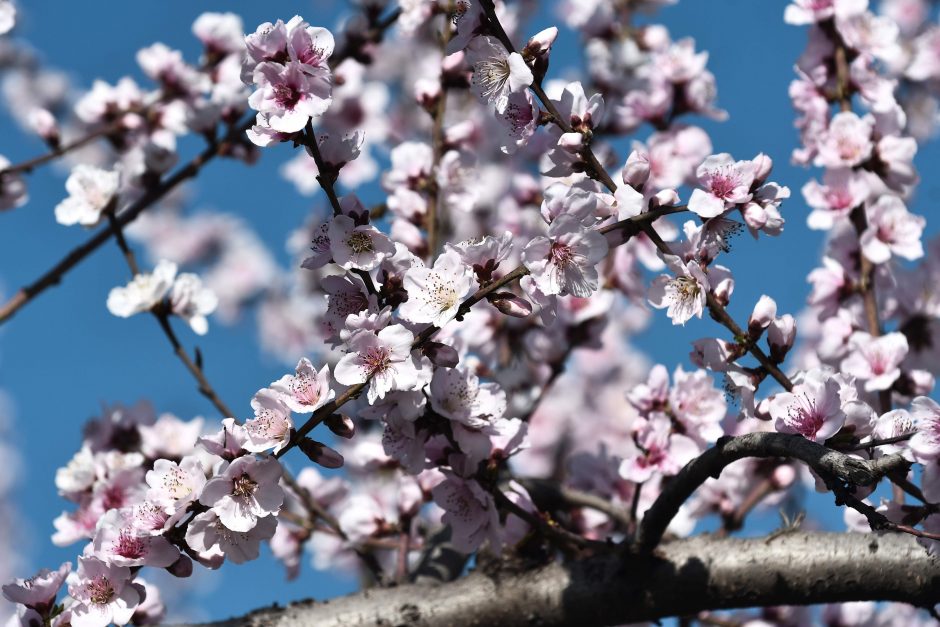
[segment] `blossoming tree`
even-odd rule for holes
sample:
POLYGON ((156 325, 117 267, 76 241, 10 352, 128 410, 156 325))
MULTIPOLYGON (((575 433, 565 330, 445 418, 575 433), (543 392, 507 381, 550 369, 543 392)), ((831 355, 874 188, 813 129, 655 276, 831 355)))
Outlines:
MULTIPOLYGON (((34 95, 17 114, 49 151, 19 164, 0 157, 0 211, 27 210, 30 172, 57 159, 72 167, 54 219, 65 228, 91 230, 88 239, 0 305, 0 322, 7 322, 113 239, 131 276, 102 303, 115 317, 151 316, 216 416, 188 421, 141 406, 113 406, 87 425, 76 453, 57 473, 54 487, 73 505, 55 521, 54 544, 75 546, 75 560, 2 586, 15 609, 9 625, 89 627, 161 623, 166 608, 147 574, 161 569, 178 578, 256 559, 265 543, 294 578, 307 551, 318 568, 358 572, 368 590, 326 603, 267 609, 226 624, 610 625, 677 616, 704 624, 929 624, 940 600, 940 407, 931 397, 940 363, 940 248, 923 240, 925 219, 908 211, 919 180, 912 159, 933 130, 940 107, 940 33, 927 0, 792 0, 782 18, 809 33, 790 91, 801 143, 791 159, 811 169, 799 200, 773 179, 770 155, 739 160, 712 143, 697 118, 724 119, 706 54, 636 12, 653 12, 671 0, 562 1, 563 26, 578 31, 589 63, 580 77, 554 76, 550 66, 558 28, 529 33, 526 18, 534 3, 486 0, 359 0, 341 33, 290 15, 248 29, 234 13, 203 13, 192 26, 204 52, 193 60, 160 43, 141 49, 136 58, 151 86, 100 80, 70 101, 69 90, 47 88, 35 58, 6 39, 0 64, 34 95), (226 215, 182 213, 170 193, 221 158, 253 163, 262 154, 300 148, 283 172, 304 194, 322 190, 329 214, 314 212, 291 238, 295 264, 281 272, 245 223, 226 215), (779 311, 770 285, 743 321, 728 313, 735 287, 733 237, 785 238, 785 216, 829 232, 804 313, 779 311), (210 334, 209 315, 224 323, 256 306, 264 341, 297 364, 273 382, 260 381, 236 406, 222 402, 190 334, 210 334), (845 509, 845 533, 801 530, 802 513, 760 538, 734 538, 756 507, 785 507, 805 484, 845 509), (626 341, 647 314, 708 333, 673 363, 641 367, 626 341), (356 192, 377 179, 383 201, 367 207, 356 192), (187 162, 185 147, 204 144, 187 162)), ((0 0, 0 32, 15 27, 16 8, 0 0)))

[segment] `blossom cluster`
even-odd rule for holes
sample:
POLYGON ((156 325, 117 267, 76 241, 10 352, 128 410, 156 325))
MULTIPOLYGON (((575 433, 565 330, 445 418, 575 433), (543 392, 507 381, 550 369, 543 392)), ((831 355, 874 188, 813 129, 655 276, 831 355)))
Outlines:
MULTIPOLYGON (((4 595, 18 604, 18 621, 83 626, 156 622, 163 612, 158 591, 141 576, 144 565, 186 578, 197 564, 212 569, 254 560, 265 541, 293 578, 307 551, 317 569, 365 570, 379 584, 406 577, 446 526, 452 546, 465 555, 514 553, 543 560, 570 541, 631 541, 648 510, 683 467, 725 436, 774 431, 867 459, 896 454, 924 469, 904 479, 928 500, 924 507, 889 500, 872 505, 889 520, 936 533, 940 520, 940 406, 930 398, 939 362, 936 283, 940 244, 922 242, 926 220, 910 211, 918 178, 913 162, 925 122, 912 114, 937 86, 936 30, 889 1, 878 16, 861 0, 792 0, 783 19, 808 28, 809 42, 790 90, 802 144, 792 159, 822 172, 802 188, 810 228, 828 232, 822 264, 810 274, 811 292, 805 312, 783 312, 769 293, 757 299, 745 324, 731 318, 733 239, 746 231, 759 244, 784 234, 784 210, 799 210, 789 188, 771 179, 774 160, 768 153, 741 160, 715 146, 696 118, 724 120, 707 54, 654 22, 638 26, 614 1, 563 2, 562 19, 583 38, 588 75, 563 82, 548 76, 557 27, 528 35, 519 5, 463 0, 455 3, 402 2, 395 45, 376 53, 382 3, 368 3, 341 39, 300 17, 263 23, 248 35, 232 14, 204 14, 192 27, 205 50, 198 68, 161 43, 142 50, 137 61, 159 88, 146 93, 127 77, 114 86, 98 81, 73 107, 83 128, 106 133, 115 155, 73 167, 55 215, 60 224, 113 228, 126 248, 119 221, 158 189, 176 159, 176 139, 191 132, 218 146, 218 125, 226 126, 226 153, 250 161, 258 148, 279 154, 287 143, 304 147, 281 170, 301 193, 325 196, 288 241, 292 267, 284 269, 241 219, 217 213, 186 214, 171 200, 126 228, 129 239, 144 246, 155 267, 110 291, 106 307, 119 318, 151 311, 167 331, 176 316, 204 335, 212 312, 229 322, 256 305, 261 340, 293 370, 254 393, 247 420, 222 414, 220 428, 155 413, 146 405, 109 408, 86 428, 82 448, 56 476, 58 492, 76 506, 56 520, 55 544, 86 543, 76 563, 4 586, 4 595), (731 333, 695 340, 686 365, 650 364, 629 342, 661 314, 674 325, 694 325, 707 314, 731 333), (292 476, 279 460, 298 451, 315 464, 292 476), (557 493, 567 490, 589 498, 559 507, 557 493), (622 152, 622 138, 649 130, 622 152), (376 179, 377 203, 363 183, 376 179)), ((711 515, 732 533, 755 504, 782 506, 799 486, 833 487, 785 459, 745 459, 706 483, 671 522, 669 532, 684 537, 711 515)), ((0 158, 0 210, 27 202, 24 179, 0 158)), ((51 146, 61 143, 57 120, 36 110, 31 125, 51 146)), ((873 607, 829 607, 834 620, 863 622, 873 607)), ((210 398, 199 355, 187 365, 210 398)), ((630 7, 652 11, 667 0, 641 0, 630 7)), ((850 528, 868 528, 849 513, 850 528)), ((870 487, 852 493, 871 500, 870 487)))

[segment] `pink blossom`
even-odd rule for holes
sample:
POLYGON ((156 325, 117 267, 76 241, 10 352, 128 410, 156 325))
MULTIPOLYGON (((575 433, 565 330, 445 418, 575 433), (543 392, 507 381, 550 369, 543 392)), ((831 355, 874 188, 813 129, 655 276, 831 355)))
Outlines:
POLYGON ((172 313, 183 319, 197 335, 204 335, 208 330, 208 321, 206 316, 214 312, 218 306, 219 300, 213 291, 204 285, 200 277, 193 273, 182 273, 177 276, 169 293, 169 299, 172 313))
POLYGON ((283 395, 270 388, 265 388, 256 393, 251 402, 255 417, 246 421, 244 427, 248 438, 243 447, 248 451, 258 453, 265 452, 271 449, 276 453, 286 446, 290 438, 290 433, 294 426, 290 410, 284 401, 283 395))
POLYGON ((916 434, 911 438, 909 445, 915 459, 920 462, 926 464, 935 463, 940 457, 940 405, 935 401, 927 397, 917 397, 912 402, 911 411, 916 427, 916 434))
POLYGON ((474 552, 489 539, 492 551, 498 551, 501 546, 499 531, 499 515, 493 497, 488 493, 473 479, 463 479, 451 471, 444 469, 443 473, 446 479, 431 490, 434 500, 445 512, 442 518, 443 523, 451 527, 453 547, 461 552, 469 554, 474 552))
POLYGON ((900 364, 908 354, 908 340, 902 333, 894 332, 876 338, 864 332, 859 331, 853 334, 849 341, 850 353, 840 364, 840 370, 865 382, 864 389, 870 392, 890 389, 901 373, 900 364))
POLYGON ((674 325, 683 325, 694 316, 701 318, 706 305, 708 291, 711 290, 711 281, 717 279, 716 285, 728 280, 728 272, 720 266, 714 266, 710 273, 713 277, 707 276, 696 260, 685 264, 676 255, 665 255, 663 259, 676 276, 660 275, 651 284, 648 294, 648 302, 657 309, 666 308, 668 316, 674 325))
POLYGON ((911 260, 922 257, 924 253, 921 241, 921 236, 926 222, 924 218, 910 213, 901 199, 892 195, 884 195, 868 208, 868 226, 860 239, 862 253, 873 263, 878 264, 887 262, 893 254, 911 260))
POLYGON ((126 317, 149 310, 162 300, 171 289, 177 272, 176 264, 162 259, 151 274, 137 274, 131 282, 125 287, 116 287, 111 290, 108 296, 107 303, 108 310, 114 315, 120 317, 126 317))
POLYGON ((33 609, 42 614, 46 614, 53 606, 58 593, 62 585, 72 568, 71 562, 65 562, 54 572, 47 569, 42 569, 35 575, 27 579, 16 579, 11 583, 2 586, 3 597, 13 603, 17 603, 33 609))
POLYGON ((598 274, 595 266, 608 252, 607 240, 597 231, 584 229, 576 218, 565 215, 559 217, 550 225, 547 237, 542 236, 532 239, 522 252, 522 259, 540 290, 547 295, 572 295, 584 298, 590 296, 598 287, 598 274))
POLYGON ((471 88, 478 97, 494 105, 497 111, 505 111, 508 105, 509 94, 523 92, 533 81, 533 74, 521 55, 515 52, 511 53, 495 38, 487 36, 479 36, 471 40, 465 51, 466 62, 473 68, 471 88))
MULTIPOLYGON (((15 173, 4 174, 0 188, 0 211, 12 209, 24 205, 28 200, 28 195, 25 181, 21 174, 15 173)), ((0 172, 12 165, 10 161, 0 154, 0 172)), ((12 6, 12 3, 7 2, 6 5, 12 6)))
POLYGON ((787 24, 796 25, 803 25, 822 22, 835 16, 846 17, 866 11, 868 4, 868 0, 793 0, 785 9, 784 20, 787 24))
POLYGON ((834 115, 828 127, 818 139, 818 153, 815 160, 815 165, 830 168, 854 167, 868 159, 873 149, 873 144, 871 139, 872 129, 872 122, 867 118, 861 118, 852 111, 844 111, 834 115))
POLYGON ((168 507, 173 511, 185 509, 188 504, 199 497, 206 482, 205 475, 201 464, 195 456, 185 457, 178 463, 165 459, 159 459, 154 462, 153 469, 148 471, 146 475, 146 481, 150 488, 147 494, 148 499, 168 507))
POLYGON ((269 540, 274 536, 278 524, 276 516, 267 516, 258 518, 253 526, 245 531, 234 531, 224 525, 214 509, 194 517, 187 529, 185 537, 187 544, 199 554, 200 561, 209 568, 218 568, 226 558, 234 564, 241 564, 258 558, 260 553, 260 543, 265 540, 269 540))
POLYGON ((395 248, 389 237, 369 224, 357 225, 353 218, 346 215, 336 215, 327 230, 334 262, 345 269, 371 270, 378 266, 385 258, 395 253, 395 248))
POLYGON ((506 395, 497 383, 480 383, 477 376, 464 367, 450 369, 440 368, 435 370, 430 386, 430 397, 431 405, 437 413, 471 428, 482 428, 502 416, 506 409, 506 395))
MULTIPOLYGON (((118 172, 97 168, 89 165, 81 164, 74 168, 66 182, 66 189, 70 196, 58 204, 54 210, 57 222, 66 226, 76 224, 90 227, 98 224, 101 220, 103 211, 108 208, 118 191, 120 177, 118 172)), ((8 184, 4 179, 4 187, 8 184)))
POLYGON ((774 427, 778 432, 798 434, 810 440, 822 442, 834 435, 841 429, 847 417, 842 409, 839 382, 819 370, 807 372, 802 382, 794 386, 792 392, 780 392, 770 401, 769 412, 775 422, 774 427))
POLYGON ((645 423, 636 435, 637 451, 622 462, 619 469, 619 474, 623 479, 638 483, 645 482, 656 474, 674 475, 687 463, 697 456, 702 451, 690 437, 673 432, 669 418, 659 413, 645 423))
POLYGON ((689 209, 703 218, 711 218, 722 214, 729 208, 737 204, 744 203, 751 199, 751 187, 754 181, 756 167, 753 161, 734 161, 729 153, 721 153, 707 158, 695 171, 699 187, 693 191, 688 203, 689 209))
POLYGON ((392 390, 412 390, 418 383, 418 373, 411 356, 411 346, 414 340, 413 334, 401 325, 391 325, 376 333, 365 329, 354 331, 347 341, 348 352, 337 364, 334 374, 336 381, 344 385, 353 385, 369 382, 368 399, 371 404, 392 390))
POLYGON ((301 358, 297 365, 293 375, 285 375, 270 385, 270 389, 278 393, 286 406, 292 411, 299 413, 311 413, 331 400, 336 395, 330 388, 331 380, 329 366, 325 364, 318 373, 308 358, 301 358))
POLYGON ((312 75, 307 72, 304 65, 299 62, 291 62, 286 65, 268 62, 263 62, 254 69, 254 79, 258 88, 249 96, 249 106, 266 116, 262 124, 279 133, 293 133, 301 131, 312 117, 318 117, 326 111, 331 102, 331 86, 328 72, 322 72, 312 75))
POLYGON ((141 587, 131 582, 130 569, 126 566, 111 565, 91 556, 78 557, 78 569, 67 576, 69 594, 76 602, 70 609, 72 613, 71 624, 75 627, 104 627, 112 623, 123 625, 129 622, 137 606, 141 602, 143 595, 141 587))
POLYGON ((474 275, 470 268, 455 251, 446 251, 435 259, 433 269, 422 266, 413 267, 405 273, 404 287, 408 294, 408 300, 399 307, 399 315, 405 320, 415 323, 429 323, 442 327, 455 317, 464 300, 471 292, 475 283, 474 275))
POLYGON ((825 171, 822 184, 814 180, 805 184, 802 190, 805 200, 813 209, 807 220, 808 226, 813 229, 828 230, 839 220, 848 216, 852 209, 860 205, 868 198, 870 188, 863 174, 848 168, 839 168, 825 171))
POLYGON ((105 562, 113 565, 130 567, 141 566, 149 566, 159 568, 167 568, 180 558, 180 551, 161 535, 152 535, 145 530, 136 529, 131 511, 112 509, 100 519, 92 545, 93 555, 105 562))
POLYGON ((284 498, 283 490, 278 484, 282 471, 280 463, 273 457, 258 458, 249 455, 235 459, 218 474, 207 482, 199 498, 200 503, 212 508, 227 529, 237 532, 248 532, 265 517, 279 512, 284 498))

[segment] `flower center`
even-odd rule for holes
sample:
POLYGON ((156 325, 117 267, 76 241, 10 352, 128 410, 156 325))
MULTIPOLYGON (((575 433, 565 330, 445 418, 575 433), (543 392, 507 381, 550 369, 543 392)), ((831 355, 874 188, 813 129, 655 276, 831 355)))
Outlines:
POLYGON ((570 247, 567 245, 560 242, 553 242, 550 251, 550 259, 552 263, 560 267, 566 266, 571 263, 574 255, 570 247))
POLYGON ((288 110, 293 110, 294 106, 300 101, 300 92, 289 85, 285 84, 280 84, 273 87, 273 93, 275 102, 282 108, 288 110))
POLYGON ((712 177, 710 183, 710 189, 713 195, 721 199, 725 199, 731 196, 738 184, 738 177, 734 172, 726 169, 722 169, 715 172, 712 177))
POLYGON ((259 486, 246 472, 233 480, 233 488, 232 492, 235 497, 247 498, 253 495, 259 486))
POLYGON ((123 529, 120 533, 117 539, 113 544, 112 549, 116 554, 129 559, 138 559, 142 557, 146 554, 146 547, 143 539, 123 529))
POLYGON ((347 244, 354 253, 372 252, 374 249, 372 240, 368 233, 360 231, 354 231, 347 240, 347 244))
POLYGON ((389 350, 384 347, 374 347, 369 349, 361 355, 364 365, 365 370, 371 375, 384 371, 390 366, 391 362, 389 350))
POLYGON ((87 584, 87 589, 91 602, 97 605, 107 605, 114 598, 115 592, 112 583, 103 575, 99 575, 87 584))
POLYGON ((474 68, 474 79, 482 88, 482 95, 488 100, 492 100, 502 92, 510 76, 510 67, 507 59, 497 58, 491 58, 476 64, 474 68))

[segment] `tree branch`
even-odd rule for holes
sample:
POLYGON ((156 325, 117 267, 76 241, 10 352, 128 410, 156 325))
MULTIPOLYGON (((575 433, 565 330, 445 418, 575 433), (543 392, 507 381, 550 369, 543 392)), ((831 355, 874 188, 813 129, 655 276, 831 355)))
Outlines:
POLYGON ((854 486, 871 486, 891 471, 909 466, 909 462, 898 454, 885 456, 872 460, 865 460, 838 452, 797 435, 759 432, 733 437, 727 436, 718 440, 715 446, 687 464, 667 485, 645 515, 638 531, 637 544, 641 550, 652 550, 658 545, 667 527, 685 501, 710 477, 718 477, 724 468, 735 461, 748 457, 797 459, 804 462, 819 474, 837 478, 854 486))
POLYGON ((208 624, 214 627, 257 627, 401 625, 424 627, 444 625, 451 627, 483 625, 519 626, 608 625, 638 622, 676 615, 692 615, 704 610, 871 600, 900 601, 927 608, 940 601, 940 560, 931 556, 910 537, 898 535, 811 533, 796 532, 768 541, 764 539, 716 539, 705 535, 666 544, 654 555, 602 555, 565 564, 554 563, 533 570, 513 571, 509 564, 475 572, 455 582, 441 585, 409 585, 363 592, 324 603, 308 601, 260 610, 239 618, 208 624))

